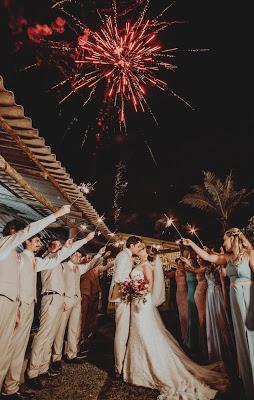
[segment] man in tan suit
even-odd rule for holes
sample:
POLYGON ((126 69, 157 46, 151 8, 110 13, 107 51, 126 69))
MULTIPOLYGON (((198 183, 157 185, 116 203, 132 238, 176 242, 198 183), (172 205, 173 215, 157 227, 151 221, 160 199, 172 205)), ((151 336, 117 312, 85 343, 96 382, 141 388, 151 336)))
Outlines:
POLYGON ((115 367, 115 373, 117 378, 121 376, 123 364, 126 351, 126 346, 129 334, 130 314, 130 304, 128 303, 122 302, 121 297, 120 287, 119 283, 124 281, 130 279, 130 275, 133 265, 132 256, 138 255, 143 246, 140 238, 131 235, 126 242, 126 248, 118 254, 115 260, 115 264, 109 295, 109 301, 115 303, 115 315, 116 327, 114 345, 115 367))
MULTIPOLYGON (((71 363, 81 363, 85 361, 77 358, 79 337, 80 336, 81 316, 81 302, 80 281, 80 277, 92 268, 93 268, 93 264, 89 263, 85 264, 81 264, 81 259, 82 257, 81 252, 76 252, 71 256, 69 260, 63 263, 63 271, 65 286, 65 311, 62 313, 60 325, 54 343, 53 363, 52 366, 53 370, 61 371, 61 363, 65 332, 67 327, 67 342, 65 354, 66 354, 66 362, 71 363)), ((102 247, 94 259, 100 259, 105 251, 105 247, 102 247)))
POLYGON ((49 270, 55 268, 73 252, 77 246, 77 242, 69 246, 68 242, 52 259, 47 258, 43 259, 39 257, 34 256, 41 248, 40 235, 36 235, 26 241, 24 245, 25 249, 21 254, 20 283, 20 299, 21 303, 19 307, 19 322, 16 328, 10 345, 9 352, 11 355, 10 366, 5 379, 4 388, 4 394, 7 394, 6 400, 10 396, 13 400, 15 396, 22 399, 24 395, 27 399, 27 394, 19 392, 19 384, 25 353, 29 338, 34 315, 34 306, 37 299, 36 293, 37 273, 44 270, 49 270))
POLYGON ((13 335, 17 317, 18 309, 20 302, 20 278, 21 256, 16 250, 17 246, 21 245, 25 241, 52 223, 58 218, 70 212, 70 206, 68 205, 63 207, 53 214, 36 222, 31 223, 27 227, 21 226, 20 221, 10 221, 6 226, 3 232, 3 238, 0 239, 0 356, 0 391, 9 366, 10 359, 9 346, 13 335))
MULTIPOLYGON (((42 285, 42 296, 40 322, 40 326, 38 331, 34 338, 32 345, 31 357, 27 374, 29 379, 26 382, 28 386, 34 389, 42 389, 43 387, 42 383, 38 376, 45 376, 49 371, 52 348, 53 343, 60 325, 61 317, 64 310, 64 306, 65 286, 63 272, 63 267, 60 262, 58 266, 51 270, 42 271, 41 275, 42 285)), ((73 244, 73 250, 76 251, 86 243, 94 238, 95 233, 91 231, 86 238, 78 241, 73 244)), ((57 253, 55 252, 50 254, 46 257, 50 259, 55 258, 57 253)))

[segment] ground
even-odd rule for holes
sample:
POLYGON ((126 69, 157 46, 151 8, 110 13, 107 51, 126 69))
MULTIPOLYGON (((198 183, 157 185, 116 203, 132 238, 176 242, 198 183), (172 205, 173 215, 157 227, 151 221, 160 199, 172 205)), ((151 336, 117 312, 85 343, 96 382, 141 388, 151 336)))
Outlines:
MULTIPOLYGON (((132 386, 112 378, 111 374, 113 363, 113 347, 114 325, 114 320, 113 316, 104 317, 102 315, 99 320, 99 324, 92 342, 90 351, 85 364, 81 365, 71 365, 63 364, 63 372, 61 376, 47 381, 47 388, 34 394, 36 400, 125 400, 155 400, 159 394, 156 391, 139 387, 132 386)), ((244 400, 242 393, 240 393, 238 388, 234 389, 232 393, 219 400, 244 400)), ((171 317, 171 322, 172 326, 176 326, 171 317)))

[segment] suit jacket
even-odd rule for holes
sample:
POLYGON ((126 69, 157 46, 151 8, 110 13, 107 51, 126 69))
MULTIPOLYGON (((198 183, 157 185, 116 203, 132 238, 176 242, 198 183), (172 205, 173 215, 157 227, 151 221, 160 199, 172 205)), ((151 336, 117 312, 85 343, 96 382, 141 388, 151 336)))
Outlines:
POLYGON ((23 243, 25 241, 45 228, 50 224, 56 220, 55 216, 53 214, 49 216, 37 221, 30 224, 15 234, 0 238, 0 294, 7 297, 13 301, 20 301, 20 277, 21 259, 21 255, 16 251, 16 247, 23 243))
MULTIPOLYGON (((65 284, 63 272, 63 266, 61 263, 64 259, 61 260, 61 261, 55 268, 46 270, 41 272, 42 290, 42 294, 51 291, 55 291, 61 295, 65 294, 65 284)), ((78 250, 78 249, 88 242, 85 238, 75 242, 69 247, 65 253, 65 259, 78 250)), ((51 259, 57 256, 58 253, 51 253, 44 259, 48 258, 51 259)))
POLYGON ((133 265, 132 255, 130 250, 126 248, 126 249, 122 250, 117 256, 115 260, 114 272, 113 273, 111 284, 109 292, 109 300, 110 302, 114 302, 116 303, 121 302, 121 296, 119 283, 124 281, 125 280, 130 278, 130 275, 133 265))

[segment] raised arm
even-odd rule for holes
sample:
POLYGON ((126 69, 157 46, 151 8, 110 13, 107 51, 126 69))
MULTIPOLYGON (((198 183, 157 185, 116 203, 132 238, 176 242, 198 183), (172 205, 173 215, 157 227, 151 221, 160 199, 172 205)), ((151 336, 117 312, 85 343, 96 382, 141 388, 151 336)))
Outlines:
POLYGON ((0 259, 5 258, 9 253, 11 251, 31 237, 35 235, 44 229, 58 218, 70 212, 70 205, 66 205, 62 207, 56 212, 40 220, 33 222, 28 225, 23 229, 12 235, 7 236, 0 239, 0 259))
POLYGON ((198 246, 192 241, 189 239, 184 239, 186 238, 182 239, 182 243, 186 246, 188 246, 192 248, 203 260, 213 263, 217 265, 226 265, 229 257, 227 254, 210 254, 198 246))
POLYGON ((36 258, 36 262, 37 272, 47 269, 51 269, 58 265, 73 254, 81 247, 89 241, 93 239, 94 235, 94 232, 90 232, 86 237, 86 238, 79 240, 73 243, 73 239, 68 239, 62 249, 57 252, 54 258, 36 258))

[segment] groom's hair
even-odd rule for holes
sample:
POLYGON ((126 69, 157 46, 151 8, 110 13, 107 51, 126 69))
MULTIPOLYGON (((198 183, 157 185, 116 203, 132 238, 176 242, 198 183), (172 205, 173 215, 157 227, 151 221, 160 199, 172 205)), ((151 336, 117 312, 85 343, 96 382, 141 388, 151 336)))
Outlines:
POLYGON ((130 248, 130 247, 132 244, 135 245, 140 242, 142 242, 142 241, 139 237, 135 236, 131 236, 127 239, 126 243, 126 247, 129 248, 130 248))

